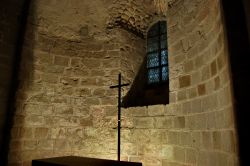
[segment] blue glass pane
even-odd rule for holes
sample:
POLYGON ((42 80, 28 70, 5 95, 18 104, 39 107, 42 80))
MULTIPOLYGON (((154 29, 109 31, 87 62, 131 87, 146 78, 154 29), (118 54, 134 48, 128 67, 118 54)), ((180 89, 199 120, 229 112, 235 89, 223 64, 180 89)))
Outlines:
POLYGON ((160 72, 159 68, 155 69, 149 69, 148 72, 148 82, 149 84, 156 83, 160 81, 160 77, 159 70, 160 72))
POLYGON ((159 62, 158 53, 151 53, 153 54, 148 54, 147 61, 147 66, 148 68, 153 67, 159 66, 159 62))
POLYGON ((162 40, 161 43, 161 48, 164 49, 162 48, 167 48, 167 40, 162 40))
POLYGON ((169 67, 165 66, 163 67, 162 68, 162 80, 164 81, 168 80, 168 68, 169 67))
POLYGON ((163 22, 160 22, 160 27, 161 33, 166 33, 167 31, 166 25, 167 26, 165 21, 161 21, 163 22))
POLYGON ((168 51, 166 50, 162 50, 161 53, 161 64, 164 65, 168 64, 168 51))

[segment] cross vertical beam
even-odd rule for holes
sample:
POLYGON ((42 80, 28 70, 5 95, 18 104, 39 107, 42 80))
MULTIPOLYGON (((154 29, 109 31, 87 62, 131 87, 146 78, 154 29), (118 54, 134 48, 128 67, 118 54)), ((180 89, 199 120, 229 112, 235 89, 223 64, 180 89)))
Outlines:
POLYGON ((127 86, 130 84, 121 84, 121 73, 119 73, 118 78, 118 85, 112 86, 109 87, 112 88, 118 88, 118 161, 120 161, 120 136, 121 120, 121 90, 123 86, 127 86))

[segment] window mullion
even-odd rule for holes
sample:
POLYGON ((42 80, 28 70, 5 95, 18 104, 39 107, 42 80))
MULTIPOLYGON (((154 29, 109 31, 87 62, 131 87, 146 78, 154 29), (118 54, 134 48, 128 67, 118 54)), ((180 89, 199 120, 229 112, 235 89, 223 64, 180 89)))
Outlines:
POLYGON ((161 59, 161 31, 160 27, 161 29, 160 25, 160 21, 158 24, 158 51, 159 65, 159 79, 160 81, 158 82, 162 82, 162 74, 161 59))

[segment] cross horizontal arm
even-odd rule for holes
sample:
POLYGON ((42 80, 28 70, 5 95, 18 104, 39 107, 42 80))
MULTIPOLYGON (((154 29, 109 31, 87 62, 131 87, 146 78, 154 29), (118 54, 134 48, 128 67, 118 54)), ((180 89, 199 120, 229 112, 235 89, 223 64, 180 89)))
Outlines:
POLYGON ((110 86, 111 90, 113 88, 117 88, 125 86, 126 86, 130 85, 128 83, 126 84, 116 85, 114 86, 110 86))

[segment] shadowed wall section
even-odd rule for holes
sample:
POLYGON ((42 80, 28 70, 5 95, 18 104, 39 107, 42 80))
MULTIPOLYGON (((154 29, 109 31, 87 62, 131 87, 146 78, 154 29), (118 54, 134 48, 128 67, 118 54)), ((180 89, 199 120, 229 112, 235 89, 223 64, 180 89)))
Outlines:
POLYGON ((22 23, 24 23, 26 16, 25 7, 27 4, 25 0, 15 1, 17 0, 12 0, 8 1, 4 0, 0 2, 0 165, 5 165, 7 161, 8 147, 10 128, 12 122, 15 109, 14 105, 15 101, 15 93, 17 85, 17 80, 18 70, 20 62, 20 53, 22 49, 23 29, 25 28, 22 23))

